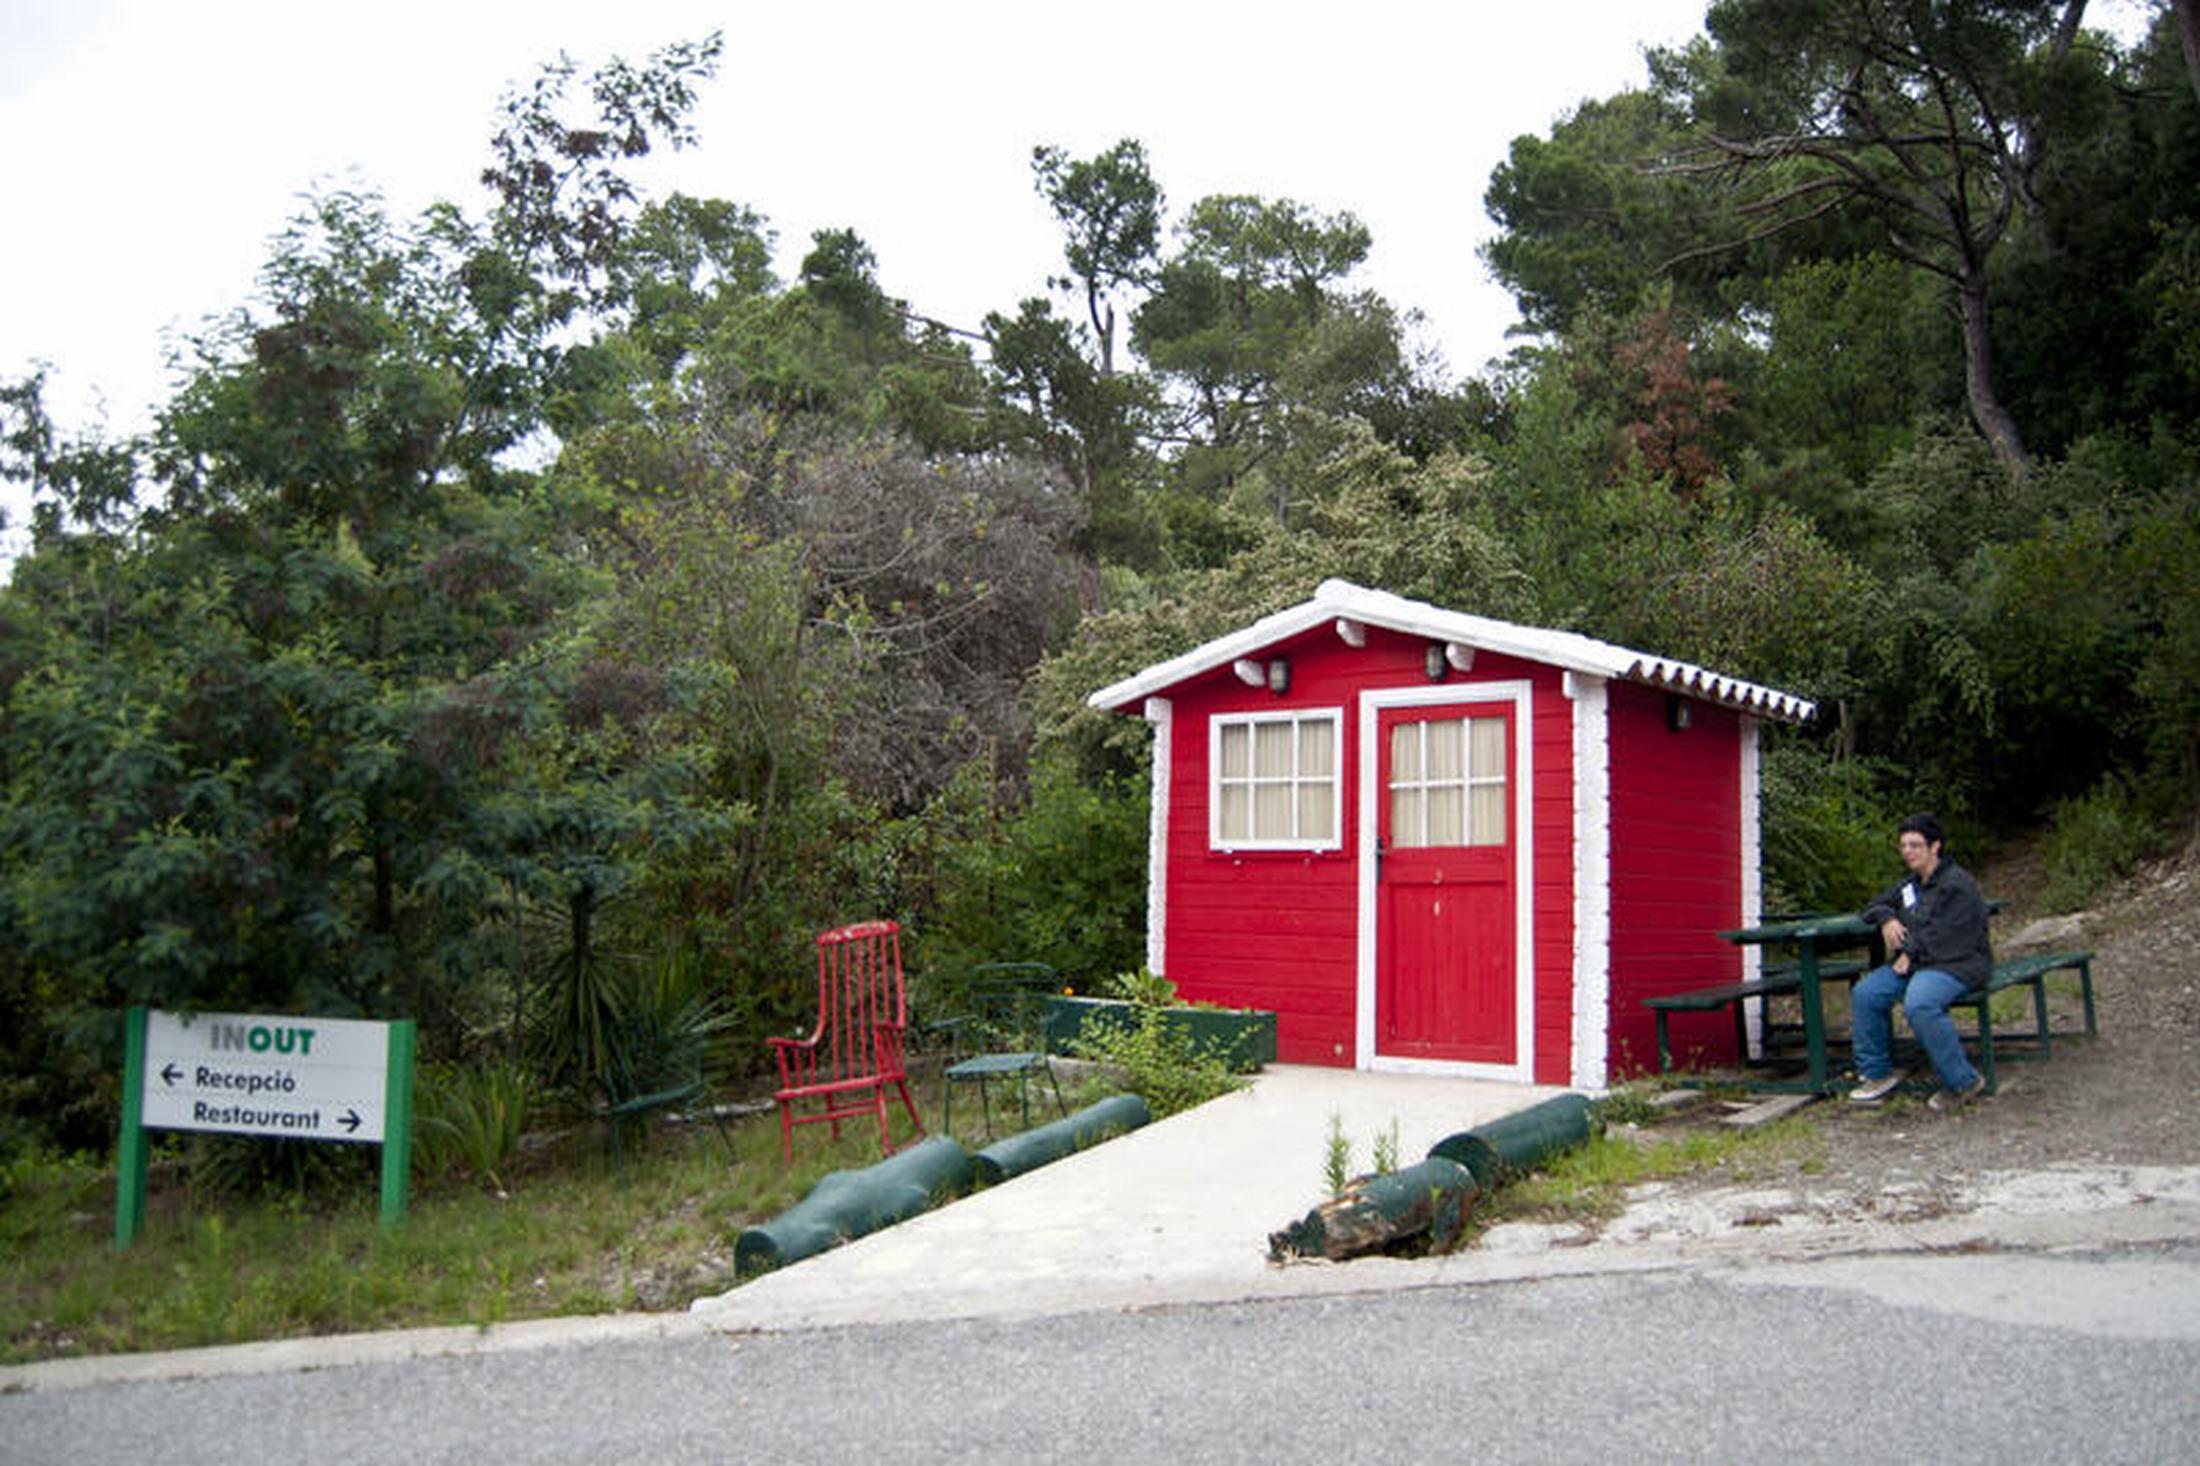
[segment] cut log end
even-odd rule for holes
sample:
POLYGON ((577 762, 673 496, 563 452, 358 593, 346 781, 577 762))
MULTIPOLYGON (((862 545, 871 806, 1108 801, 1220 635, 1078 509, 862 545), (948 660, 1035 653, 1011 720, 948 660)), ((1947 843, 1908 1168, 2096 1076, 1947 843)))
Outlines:
POLYGON ((1467 1168, 1444 1158, 1433 1157, 1401 1171, 1356 1177, 1335 1197, 1269 1238, 1269 1258, 1279 1263, 1298 1258, 1351 1259, 1425 1237, 1430 1251, 1445 1252, 1458 1244, 1479 1186, 1467 1168))

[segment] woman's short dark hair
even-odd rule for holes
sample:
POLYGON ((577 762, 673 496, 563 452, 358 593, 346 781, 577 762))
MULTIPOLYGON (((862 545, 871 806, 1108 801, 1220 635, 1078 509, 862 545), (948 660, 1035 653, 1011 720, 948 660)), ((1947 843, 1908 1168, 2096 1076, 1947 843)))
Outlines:
POLYGON ((1899 826, 1899 834, 1918 834, 1930 845, 1943 844, 1945 839, 1943 827, 1936 817, 1928 813, 1918 813, 1905 818, 1899 826))

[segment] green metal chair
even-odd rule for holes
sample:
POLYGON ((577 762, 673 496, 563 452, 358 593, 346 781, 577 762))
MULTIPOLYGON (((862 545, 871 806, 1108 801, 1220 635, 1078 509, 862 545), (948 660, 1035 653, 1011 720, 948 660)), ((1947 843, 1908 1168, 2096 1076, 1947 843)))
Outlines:
POLYGON ((1040 1033, 1044 1001, 1059 988, 1059 974, 1051 965, 1039 962, 982 963, 971 969, 965 995, 970 1011, 939 1026, 951 1036, 951 1061, 944 1070, 945 1092, 943 1133, 952 1134, 953 1097, 958 1084, 977 1084, 986 1136, 993 1136, 989 1088, 994 1080, 1016 1080, 1022 1126, 1029 1128, 1029 1090, 1031 1077, 1043 1074, 1061 1116, 1068 1112, 1040 1033))

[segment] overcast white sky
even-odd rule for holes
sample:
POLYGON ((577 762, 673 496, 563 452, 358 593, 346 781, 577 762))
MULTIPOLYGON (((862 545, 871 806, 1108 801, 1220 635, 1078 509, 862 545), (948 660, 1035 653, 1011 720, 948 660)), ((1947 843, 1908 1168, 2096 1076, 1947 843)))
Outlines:
POLYGON ((317 186, 371 186, 404 216, 441 197, 479 208, 478 176, 500 95, 563 50, 584 66, 723 28, 727 53, 698 110, 701 146, 649 171, 650 186, 728 198, 762 211, 778 232, 780 274, 791 275, 815 228, 853 226, 876 251, 882 286, 928 314, 966 327, 1034 292, 1060 267, 1060 237, 1030 178, 1029 151, 1047 141, 1086 157, 1127 136, 1142 139, 1173 213, 1212 191, 1251 192, 1359 214, 1376 241, 1362 280, 1427 319, 1427 335, 1464 376, 1501 352, 1515 313, 1474 252, 1489 231, 1481 195, 1514 136, 1542 132, 1580 101, 1642 82, 1642 49, 1695 34, 1704 0, 1545 0, 1545 4, 1150 0, 1079 6, 963 0, 755 5, 748 0, 536 0, 523 4, 412 0, 343 5, 286 0, 0 0, 0 136, 9 140, 5 216, 0 221, 0 377, 50 363, 49 403, 64 425, 136 429, 168 390, 164 338, 247 299, 266 244, 317 186))
POLYGON ((9 139, 7 221, 0 228, 0 373, 52 361, 59 405, 73 416, 101 395, 118 427, 165 393, 161 334, 243 301, 266 244, 309 189, 332 180, 375 186, 404 214, 439 196, 478 206, 476 178, 501 92, 563 49, 586 65, 723 28, 728 53, 698 112, 702 143, 651 181, 748 203, 773 221, 788 275, 817 227, 852 225, 876 250, 884 287, 929 313, 967 326, 1035 291, 1059 264, 1059 238, 1028 172, 1032 145, 1056 141, 1082 157, 1131 135, 1143 140, 1174 210, 1211 191, 1251 191, 1359 213, 1376 238, 1366 280, 1402 307, 1419 308, 1461 373, 1501 350, 1512 311, 1473 253, 1488 227, 1480 202, 1491 170, 1515 134, 1541 131, 1576 102, 1641 81, 1641 47, 1694 34, 1704 0, 1551 0, 1544 4, 1268 3, 819 3, 665 0, 317 4, 307 0, 0 0, 0 135, 9 139))

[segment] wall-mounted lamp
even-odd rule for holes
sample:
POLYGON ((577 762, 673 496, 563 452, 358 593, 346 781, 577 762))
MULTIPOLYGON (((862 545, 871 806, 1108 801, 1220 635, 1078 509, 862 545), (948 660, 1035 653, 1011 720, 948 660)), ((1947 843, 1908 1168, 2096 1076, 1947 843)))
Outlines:
POLYGON ((1443 681, 1447 675, 1448 667, 1444 644, 1432 642, 1426 645, 1424 655, 1424 668, 1427 679, 1432 682, 1443 681))
POLYGON ((1264 686, 1266 681, 1266 672, 1262 663, 1251 658, 1236 659, 1232 666, 1233 674, 1243 683, 1249 687, 1258 688, 1264 686))
POLYGON ((1286 694, 1289 690, 1291 677, 1290 663, 1287 659, 1278 657, 1268 661, 1265 668, 1266 684, 1270 692, 1279 696, 1286 694))
POLYGON ((1691 700, 1679 695, 1669 695, 1666 702, 1666 719, 1669 729, 1675 732, 1684 731, 1692 726, 1693 704, 1691 700))
POLYGON ((1463 674, 1472 670, 1475 656, 1475 648, 1458 642, 1446 642, 1444 649, 1445 658, 1452 669, 1463 674))

